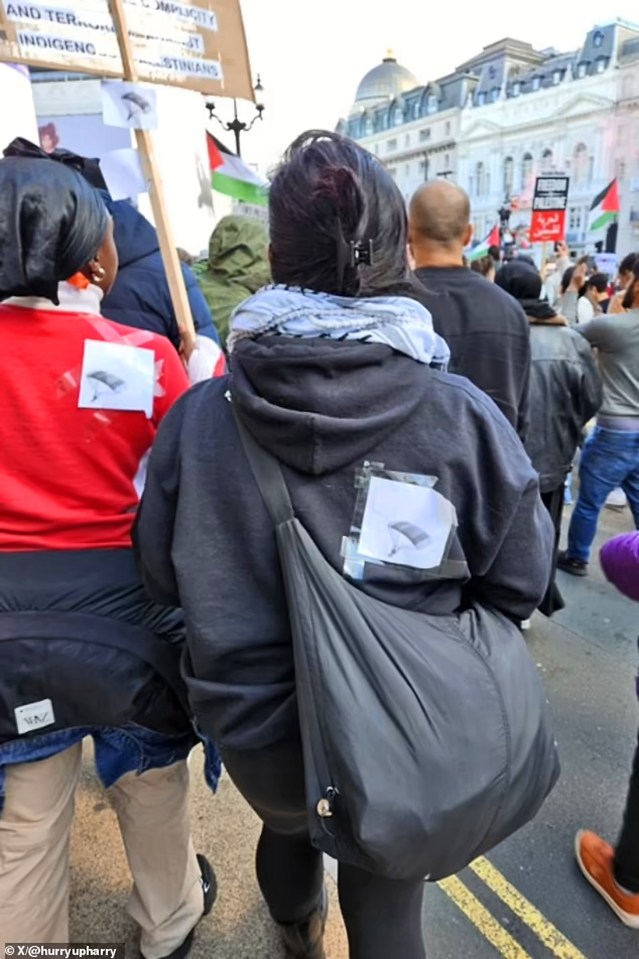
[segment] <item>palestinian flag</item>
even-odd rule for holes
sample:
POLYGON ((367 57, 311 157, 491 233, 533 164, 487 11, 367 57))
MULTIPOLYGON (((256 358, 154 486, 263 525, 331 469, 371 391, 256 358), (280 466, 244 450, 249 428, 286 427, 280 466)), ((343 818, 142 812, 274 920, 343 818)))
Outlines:
POLYGON ((488 255, 489 248, 492 246, 501 247, 501 240, 499 226, 495 225, 487 237, 473 248, 466 253, 467 260, 471 262, 481 257, 488 255))
POLYGON ((595 197, 590 208, 589 221, 589 232, 595 232, 605 229, 613 222, 620 212, 620 206, 617 180, 615 178, 602 192, 595 197))
POLYGON ((268 204, 267 188, 268 184, 254 173, 239 157, 230 151, 215 137, 207 131, 207 141, 211 178, 212 189, 236 200, 247 204, 264 206, 268 204))

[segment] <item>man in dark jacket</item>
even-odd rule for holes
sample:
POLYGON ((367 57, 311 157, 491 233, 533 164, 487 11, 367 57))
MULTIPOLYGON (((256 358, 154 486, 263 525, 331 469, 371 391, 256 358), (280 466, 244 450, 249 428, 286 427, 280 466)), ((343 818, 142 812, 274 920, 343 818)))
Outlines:
MULTIPOLYGON (((156 230, 146 218, 127 201, 113 201, 103 192, 103 198, 114 219, 114 235, 120 263, 119 271, 114 287, 102 302, 102 314, 115 322, 134 327, 147 329, 165 336, 179 349, 180 335, 161 254, 156 230)), ((215 328, 208 305, 193 273, 189 267, 182 263, 182 271, 197 334, 210 338, 219 343, 219 337, 215 328)))
POLYGON ((446 180, 423 185, 413 196, 410 206, 410 244, 416 267, 415 274, 423 288, 419 292, 419 299, 432 313, 435 329, 447 342, 451 351, 450 371, 465 376, 492 398, 523 440, 528 420, 528 399, 530 368, 530 349, 528 323, 521 307, 505 292, 463 265, 463 253, 472 236, 469 198, 463 190, 446 180))
POLYGON ((557 560, 564 501, 564 490, 585 425, 597 413, 602 401, 602 381, 589 345, 546 301, 541 301, 542 279, 534 265, 515 259, 501 268, 496 275, 496 284, 520 302, 530 324, 532 362, 530 393, 530 424, 526 441, 526 447, 532 463, 539 474, 541 497, 553 521, 556 535, 553 574, 546 594, 539 607, 540 611, 549 617, 566 605, 555 581, 554 571, 557 560))

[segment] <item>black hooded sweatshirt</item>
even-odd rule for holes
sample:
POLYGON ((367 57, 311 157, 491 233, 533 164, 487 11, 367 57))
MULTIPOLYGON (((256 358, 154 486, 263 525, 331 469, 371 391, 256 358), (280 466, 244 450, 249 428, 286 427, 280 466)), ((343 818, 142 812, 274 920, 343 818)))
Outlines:
POLYGON ((354 518, 356 473, 368 459, 389 469, 437 476, 436 489, 455 504, 459 524, 450 558, 467 562, 471 575, 458 579, 438 579, 405 567, 367 566, 362 589, 392 604, 436 614, 454 614, 473 600, 496 608, 515 620, 528 617, 541 600, 548 582, 553 538, 552 526, 539 497, 537 478, 517 436, 493 402, 464 378, 438 372, 381 344, 269 336, 241 344, 233 355, 231 376, 200 384, 180 399, 164 421, 152 453, 135 535, 144 581, 156 602, 183 605, 188 630, 188 650, 184 666, 194 711, 201 726, 224 748, 255 750, 298 735, 291 637, 273 526, 255 482, 238 435, 230 398, 250 434, 281 461, 296 513, 333 567, 343 572, 342 538, 349 533, 354 518))

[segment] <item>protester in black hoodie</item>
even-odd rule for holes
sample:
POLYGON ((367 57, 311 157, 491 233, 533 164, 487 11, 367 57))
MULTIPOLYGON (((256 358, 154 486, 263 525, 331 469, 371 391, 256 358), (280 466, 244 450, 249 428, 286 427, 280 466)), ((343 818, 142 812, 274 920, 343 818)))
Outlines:
POLYGON ((463 254, 472 237, 469 198, 461 188, 447 181, 434 181, 423 186, 413 196, 410 206, 410 247, 416 266, 415 274, 422 286, 420 300, 432 313, 435 329, 447 342, 451 351, 450 371, 467 377, 494 400, 521 437, 525 438, 529 407, 530 347, 527 321, 520 306, 500 289, 464 265, 463 254))
MULTIPOLYGON (((235 312, 230 339, 231 377, 197 386, 174 409, 154 448, 137 528, 137 544, 147 588, 158 601, 183 605, 190 638, 185 673, 198 722, 220 743, 230 776, 264 822, 257 860, 259 883, 291 956, 323 959, 323 857, 309 842, 290 628, 273 526, 239 440, 231 404, 251 435, 281 462, 297 516, 335 569, 347 576, 342 546, 354 523, 358 475, 365 461, 385 464, 386 468, 437 477, 437 491, 453 503, 459 518, 443 573, 363 562, 358 587, 395 606, 451 617, 472 601, 490 606, 516 621, 528 617, 545 592, 550 568, 552 528, 538 494, 537 478, 516 435, 494 404, 468 381, 433 368, 446 363, 447 345, 433 332, 430 315, 415 299, 407 258, 407 224, 403 198, 382 163, 355 144, 331 132, 301 136, 290 149, 270 189, 271 262, 275 286, 258 292, 235 312)), ((392 881, 339 863, 340 899, 349 939, 351 959, 423 959, 422 914, 423 881, 392 881)))

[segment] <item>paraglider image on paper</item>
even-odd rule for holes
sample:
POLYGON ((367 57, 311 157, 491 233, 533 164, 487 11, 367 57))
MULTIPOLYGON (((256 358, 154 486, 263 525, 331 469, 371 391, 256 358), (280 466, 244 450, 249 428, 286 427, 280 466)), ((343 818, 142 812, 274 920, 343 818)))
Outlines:
POLYGON ((452 531, 456 524, 456 514, 453 504, 431 487, 411 484, 373 476, 370 481, 359 541, 358 554, 369 559, 421 569, 432 569, 442 562, 452 531))
POLYGON ((82 408, 143 412, 150 418, 153 412, 155 384, 155 352, 151 350, 123 344, 85 340, 78 406, 82 408))
POLYGON ((149 86, 116 80, 104 80, 101 85, 103 116, 103 120, 106 126, 125 127, 136 129, 154 130, 158 127, 157 108, 157 95, 155 90, 149 86))

